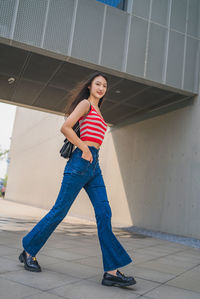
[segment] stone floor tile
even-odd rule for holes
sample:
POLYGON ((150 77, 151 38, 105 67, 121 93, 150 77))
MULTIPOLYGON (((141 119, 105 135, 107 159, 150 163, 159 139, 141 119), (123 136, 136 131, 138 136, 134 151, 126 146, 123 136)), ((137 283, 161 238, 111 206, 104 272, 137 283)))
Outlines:
POLYGON ((147 238, 141 239, 136 239, 138 240, 134 239, 136 240, 138 245, 142 246, 147 248, 148 247, 152 247, 153 245, 153 247, 157 245, 161 245, 163 244, 162 240, 157 239, 153 238, 145 237, 147 238))
POLYGON ((195 256, 200 257, 200 248, 190 248, 192 249, 187 248, 187 253, 189 253, 195 256))
MULTIPOLYGON (((51 271, 48 271, 44 269, 42 272, 36 273, 24 270, 19 271, 15 272, 10 272, 6 273, 3 277, 12 281, 14 281, 22 284, 28 286, 36 288, 43 291, 60 286, 64 284, 72 283, 78 280, 77 278, 66 274, 62 274, 51 271)), ((1 279, 2 275, 0 275, 1 279)))
POLYGON ((83 278, 88 278, 103 272, 103 269, 97 268, 96 268, 78 263, 67 261, 65 261, 65 262, 53 264, 46 266, 45 270, 51 271, 67 275, 70 275, 80 279, 83 278))
MULTIPOLYGON (((63 234, 63 238, 64 240, 56 240, 56 238, 54 235, 54 239, 51 240, 51 243, 47 241, 48 242, 44 245, 46 246, 42 248, 42 250, 46 248, 48 249, 52 246, 50 245, 57 243, 62 244, 66 244, 66 248, 69 248, 74 246, 77 247, 82 247, 83 244, 85 244, 86 240, 82 240, 77 237, 77 239, 66 239, 65 241, 65 236, 63 234)), ((56 232, 55 234, 57 235, 56 232)))
POLYGON ((178 247, 174 247, 163 245, 159 245, 151 248, 157 251, 160 251, 167 254, 174 253, 178 252, 177 253, 182 251, 186 249, 183 249, 178 247))
MULTIPOLYGON (((64 261, 63 259, 52 257, 39 253, 37 256, 37 259, 42 268, 43 268, 44 265, 52 264, 57 263, 64 261)), ((4 259, 6 259, 14 261, 21 266, 20 270, 21 270, 23 266, 24 265, 20 263, 18 257, 21 251, 20 251, 16 254, 11 255, 3 256, 4 259)))
POLYGON ((44 251, 43 250, 43 254, 50 257, 59 258, 66 261, 70 260, 70 261, 86 257, 88 256, 83 253, 79 253, 73 252, 73 249, 71 249, 71 251, 68 249, 48 249, 44 251))
POLYGON ((42 268, 47 265, 58 263, 66 261, 65 260, 59 257, 55 257, 44 255, 46 254, 40 254, 40 252, 37 256, 37 258, 42 268))
POLYGON ((157 287, 161 284, 157 283, 143 279, 139 278, 135 278, 136 282, 137 282, 135 286, 134 287, 134 288, 137 293, 142 295, 156 287, 157 287))
POLYGON ((156 247, 151 247, 149 248, 145 247, 147 248, 139 249, 135 250, 135 253, 139 253, 140 254, 154 256, 155 258, 158 257, 162 257, 168 255, 169 253, 164 250, 160 249, 156 249, 156 247))
POLYGON ((2 274, 12 271, 21 270, 21 264, 12 260, 9 260, 3 257, 0 257, 0 274, 2 274))
POLYGON ((19 265, 18 255, 19 257, 20 252, 17 253, 17 251, 15 254, 5 255, 0 258, 7 259, 8 260, 17 262, 19 265))
POLYGON ((16 249, 11 247, 3 246, 5 245, 0 245, 0 257, 5 256, 3 255, 15 254, 16 253, 16 249))
POLYGON ((150 297, 144 296, 141 296, 137 297, 137 299, 152 299, 150 297))
POLYGON ((91 246, 87 246, 87 242, 86 244, 84 244, 80 247, 74 246, 68 249, 69 253, 71 250, 71 252, 83 255, 87 257, 92 256, 96 256, 101 254, 101 250, 99 246, 98 247, 93 245, 91 246))
POLYGON ((148 298, 159 299, 198 299, 200 298, 199 293, 197 293, 169 286, 163 285, 147 293, 146 296, 148 296, 148 298))
MULTIPOLYGON (((139 278, 135 278, 135 279, 137 283, 134 285, 130 287, 134 290, 135 290, 135 292, 142 295, 151 290, 161 285, 158 283, 157 283, 143 279, 139 278)), ((88 279, 86 279, 97 283, 101 283, 103 275, 101 274, 99 274, 95 276, 88 279)), ((125 269, 121 271, 125 273, 125 274, 129 276, 130 273, 124 268, 125 269)))
POLYGON ((190 263, 191 265, 195 265, 200 264, 200 260, 194 256, 188 255, 187 255, 174 254, 169 256, 173 256, 174 259, 179 261, 182 262, 190 263))
POLYGON ((180 248, 184 250, 185 249, 192 248, 187 245, 181 244, 177 242, 170 242, 166 240, 165 243, 166 241, 167 246, 175 247, 180 248))
POLYGON ((165 263, 163 263, 159 260, 161 259, 155 259, 157 260, 141 263, 140 262, 140 266, 145 268, 148 269, 149 269, 162 272, 163 273, 165 273, 177 275, 182 273, 189 269, 187 268, 189 267, 179 266, 175 264, 165 263))
POLYGON ((37 289, 30 287, 25 286, 25 285, 10 281, 1 277, 0 278, 0 298, 3 299, 11 299, 15 298, 16 299, 20 299, 24 296, 29 296, 33 294, 35 294, 39 292, 37 289))
POLYGON ((145 245, 142 245, 136 242, 136 241, 133 243, 131 243, 131 242, 127 240, 126 243, 124 240, 123 245, 125 249, 126 247, 127 252, 129 249, 129 251, 133 251, 133 252, 137 249, 141 249, 145 248, 145 245))
POLYGON ((175 254, 178 256, 181 256, 186 258, 190 258, 193 259, 191 258, 198 260, 200 263, 200 251, 196 251, 196 252, 189 250, 185 250, 183 251, 175 254))
POLYGON ((75 242, 66 244, 65 242, 58 242, 55 240, 50 244, 48 244, 48 242, 44 245, 39 252, 43 254, 43 253, 46 254, 46 251, 53 250, 58 250, 56 249, 64 250, 68 250, 69 248, 73 248, 73 247, 81 245, 79 243, 75 244, 75 242))
POLYGON ((168 240, 163 240, 164 243, 162 244, 157 245, 160 246, 161 246, 165 248, 165 247, 168 248, 172 248, 181 250, 185 250, 186 248, 186 251, 189 247, 185 245, 178 243, 172 242, 166 241, 168 240))
POLYGON ((103 262, 101 256, 91 256, 93 257, 80 258, 82 259, 74 260, 73 262, 84 265, 89 266, 96 268, 102 268, 102 264, 103 262))
MULTIPOLYGON (((175 287, 184 289, 193 291, 194 292, 199 292, 200 294, 200 276, 198 272, 193 270, 190 270, 173 279, 168 282, 167 281, 167 285, 173 286, 175 287)), ((199 293, 199 297, 200 299, 200 295, 199 293)))
POLYGON ((138 250, 137 252, 135 251, 131 252, 133 251, 128 250, 127 251, 132 258, 134 262, 134 264, 139 264, 146 261, 151 261, 149 260, 155 259, 155 256, 150 254, 141 254, 138 250))
POLYGON ((193 271, 200 272, 200 264, 197 265, 199 266, 197 266, 192 269, 193 271))
POLYGON ((78 241, 82 243, 86 242, 87 244, 91 243, 89 244, 95 244, 96 242, 96 245, 99 241, 98 237, 97 235, 93 236, 95 235, 90 235, 82 237, 80 235, 77 239, 77 235, 76 237, 67 235, 68 234, 64 234, 65 238, 65 239, 68 243, 69 240, 74 241, 78 242, 76 241, 78 241))
POLYGON ((173 274, 166 273, 159 271, 154 270, 139 266, 140 265, 136 265, 132 267, 132 271, 130 267, 129 270, 129 274, 135 276, 137 279, 137 277, 141 278, 155 282, 159 283, 163 283, 175 277, 175 275, 173 274))
POLYGON ((192 260, 188 258, 181 257, 173 255, 168 255, 170 256, 162 257, 155 260, 158 262, 167 265, 173 265, 179 267, 184 267, 186 269, 190 269, 199 264, 199 261, 192 259, 192 260))
POLYGON ((137 243, 137 240, 130 238, 118 238, 119 241, 126 250, 134 250, 139 248, 143 248, 145 246, 143 245, 139 245, 141 244, 137 243))
POLYGON ((42 248, 40 252, 46 251, 45 250, 45 249, 49 250, 50 249, 66 249, 70 248, 74 246, 74 242, 72 245, 70 242, 69 240, 69 242, 63 241, 56 242, 55 240, 51 240, 51 242, 48 242, 47 240, 47 242, 43 248, 42 248))
MULTIPOLYGON (((76 223, 65 223, 57 230, 51 236, 45 245, 37 255, 38 260, 42 267, 42 273, 36 273, 25 271, 22 264, 18 262, 18 257, 22 249, 21 240, 28 232, 30 226, 33 226, 36 221, 32 215, 29 220, 30 224, 27 228, 27 219, 10 219, 14 229, 16 221, 19 230, 11 231, 13 230, 6 231, 6 226, 0 228, 0 281, 5 280, 6 282, 5 286, 10 285, 11 294, 11 298, 53 299, 60 298, 76 299, 105 298, 156 298, 157 295, 163 298, 171 299, 184 298, 200 298, 199 286, 200 258, 200 250, 176 243, 123 231, 118 228, 113 228, 114 233, 132 258, 133 262, 119 269, 127 275, 133 275, 138 283, 134 286, 124 288, 114 287, 106 287, 101 285, 101 281, 104 273, 101 251, 96 227, 82 224, 80 220, 76 223), (19 287, 29 290, 33 290, 33 293, 25 292, 21 295, 19 287), (157 289, 160 293, 155 293, 157 289)), ((28 207, 31 216, 33 207, 28 207)), ((10 229, 9 221, 4 221, 10 229)), ((1 297, 1 282, 0 283, 0 299, 1 297)), ((6 213, 9 209, 5 209, 6 213)))
POLYGON ((22 251, 23 250, 22 245, 20 240, 15 241, 11 240, 10 241, 6 241, 7 246, 14 248, 13 249, 22 251))
POLYGON ((137 294, 132 286, 120 288, 115 286, 110 287, 101 285, 101 283, 97 283, 92 281, 87 280, 83 280, 73 284, 67 285, 52 290, 48 292, 50 292, 57 295, 63 296, 64 298, 77 299, 100 299, 104 298, 127 299, 134 299, 138 297, 138 294, 137 294))
POLYGON ((24 297, 20 298, 23 299, 59 299, 63 298, 63 297, 53 294, 46 292, 41 292, 37 293, 37 294, 24 297))

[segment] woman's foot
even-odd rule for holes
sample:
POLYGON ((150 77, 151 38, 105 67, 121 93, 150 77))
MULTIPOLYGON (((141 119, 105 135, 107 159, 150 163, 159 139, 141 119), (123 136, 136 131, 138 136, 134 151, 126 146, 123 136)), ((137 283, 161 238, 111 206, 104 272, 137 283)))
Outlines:
POLYGON ((41 268, 37 261, 38 260, 34 257, 33 257, 27 253, 26 252, 25 250, 20 254, 19 259, 21 263, 24 263, 24 268, 29 271, 36 272, 41 272, 41 268))
POLYGON ((118 270, 116 270, 116 274, 111 274, 109 273, 114 271, 108 271, 104 273, 102 281, 102 285, 111 286, 115 285, 120 286, 127 286, 136 284, 134 277, 129 277, 124 275, 124 273, 123 273, 118 270))
POLYGON ((113 271, 108 271, 106 272, 112 275, 115 275, 116 277, 117 270, 111 270, 113 271))

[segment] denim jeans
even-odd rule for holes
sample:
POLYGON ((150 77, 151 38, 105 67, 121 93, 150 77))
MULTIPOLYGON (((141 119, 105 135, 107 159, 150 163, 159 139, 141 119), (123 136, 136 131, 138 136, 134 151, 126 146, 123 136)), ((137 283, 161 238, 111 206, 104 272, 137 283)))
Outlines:
POLYGON ((81 189, 84 188, 88 195, 93 206, 96 219, 98 235, 101 249, 104 269, 104 271, 116 270, 118 267, 122 267, 133 261, 112 232, 111 218, 112 214, 108 199, 106 190, 99 163, 99 150, 93 146, 89 146, 93 159, 92 163, 81 157, 82 151, 77 147, 73 152, 65 167, 60 190, 56 201, 54 205, 51 209, 22 240, 23 247, 30 255, 35 256, 45 243, 55 229, 67 214, 71 206, 81 189))

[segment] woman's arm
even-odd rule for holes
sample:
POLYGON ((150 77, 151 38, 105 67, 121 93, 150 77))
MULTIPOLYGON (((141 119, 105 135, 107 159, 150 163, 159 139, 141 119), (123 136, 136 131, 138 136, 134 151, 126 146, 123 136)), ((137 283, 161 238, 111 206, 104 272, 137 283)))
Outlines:
POLYGON ((80 118, 81 117, 89 111, 90 104, 88 100, 85 99, 80 102, 69 116, 62 126, 60 130, 67 139, 76 146, 84 152, 90 151, 87 145, 79 138, 72 128, 75 124, 80 118))

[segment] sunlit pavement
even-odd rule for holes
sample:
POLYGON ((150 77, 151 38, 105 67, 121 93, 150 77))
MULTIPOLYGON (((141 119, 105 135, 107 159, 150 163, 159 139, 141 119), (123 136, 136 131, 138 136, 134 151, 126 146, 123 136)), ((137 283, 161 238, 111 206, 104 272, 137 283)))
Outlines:
POLYGON ((101 285, 103 270, 101 254, 95 223, 67 216, 52 235, 38 254, 37 258, 43 270, 41 273, 34 273, 24 270, 23 265, 18 261, 18 257, 22 250, 21 239, 47 211, 29 206, 14 203, 0 198, 0 298, 6 299, 13 298, 51 299, 62 298, 78 299, 131 298, 154 298, 171 299, 200 298, 200 249, 196 249, 183 245, 140 235, 118 228, 113 227, 113 231, 133 260, 131 264, 119 269, 127 275, 133 275, 138 283, 134 286, 124 287, 108 287, 101 285))

